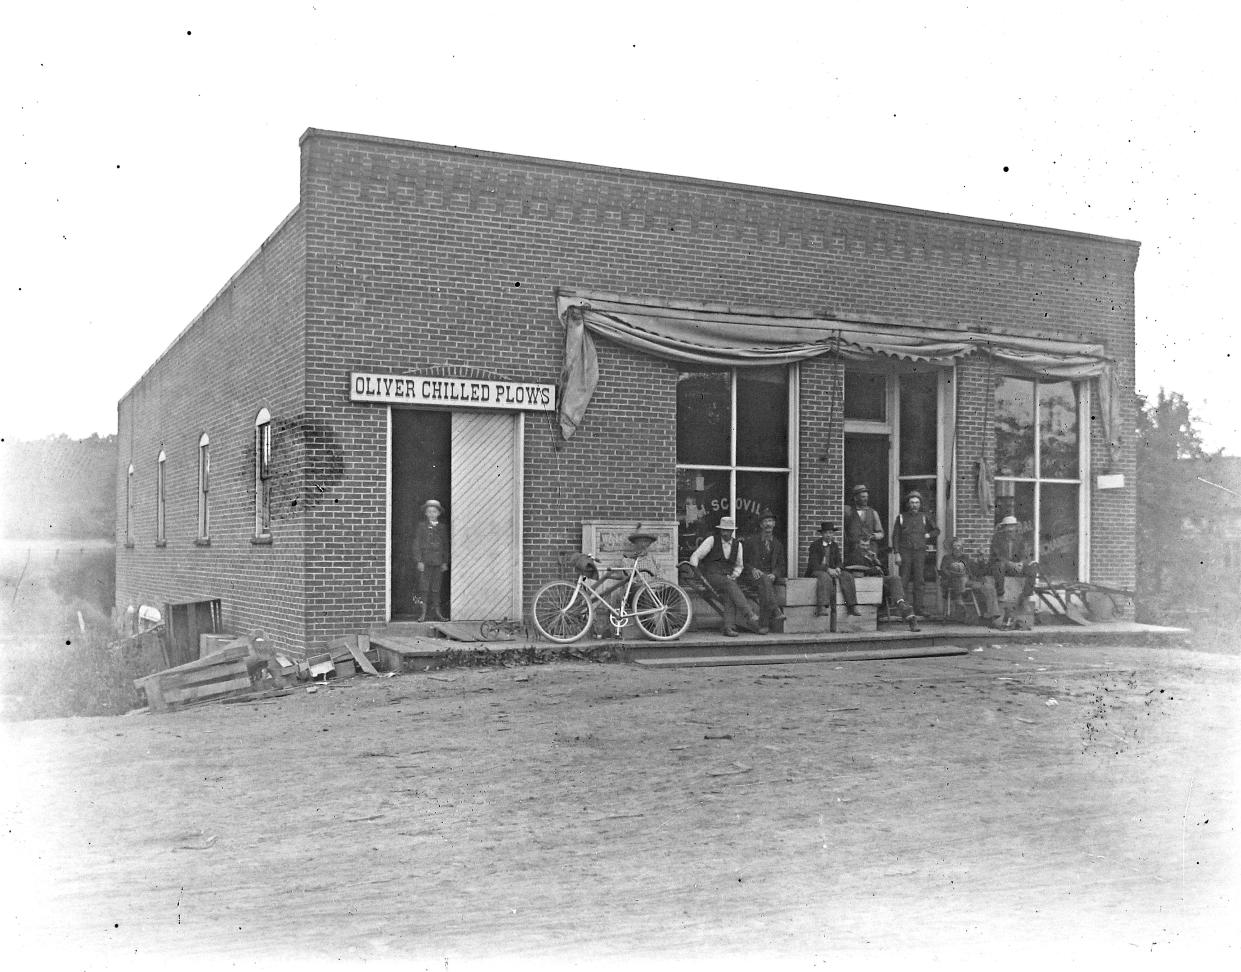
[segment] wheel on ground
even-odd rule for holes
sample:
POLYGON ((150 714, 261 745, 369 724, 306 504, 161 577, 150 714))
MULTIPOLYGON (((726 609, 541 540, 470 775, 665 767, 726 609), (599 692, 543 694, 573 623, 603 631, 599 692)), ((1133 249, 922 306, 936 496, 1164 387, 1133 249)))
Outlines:
POLYGON ((638 591, 633 604, 637 613, 635 620, 645 636, 654 640, 672 640, 683 634, 688 628, 692 619, 692 608, 689 598, 681 588, 668 582, 654 582, 638 591))
POLYGON ((539 633, 548 640, 559 643, 570 643, 582 637, 590 627, 593 619, 593 608, 588 598, 579 592, 575 584, 564 581, 556 581, 546 585, 537 592, 532 603, 532 619, 539 633))

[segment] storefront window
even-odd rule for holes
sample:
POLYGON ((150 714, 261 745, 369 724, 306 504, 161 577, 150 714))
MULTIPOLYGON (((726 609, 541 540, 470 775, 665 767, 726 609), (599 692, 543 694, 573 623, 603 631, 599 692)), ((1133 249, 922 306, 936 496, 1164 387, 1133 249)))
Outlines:
POLYGON ((1043 477, 1057 479, 1078 478, 1078 409, 1077 390, 1072 382, 1038 383, 1040 453, 1040 472, 1043 477))
POLYGON ((1009 476, 1032 476, 1034 472, 1034 382, 1022 379, 1002 377, 996 380, 995 396, 996 475, 1009 476))
POLYGON ((677 388, 677 506, 680 525, 679 554, 685 558, 724 516, 735 516, 741 536, 756 532, 760 512, 768 508, 777 518, 777 535, 787 547, 789 454, 789 370, 781 366, 737 370, 686 368, 679 374, 677 388))
POLYGON ((1071 581, 1080 579, 1081 442, 1080 437, 1081 386, 1072 382, 1046 382, 1003 376, 995 381, 997 475, 996 480, 996 521, 1010 514, 1020 521, 1025 539, 1040 564, 1040 573, 1052 580, 1071 581))
POLYGON ((845 419, 883 422, 887 420, 886 397, 887 377, 882 373, 874 373, 847 369, 845 375, 844 414, 845 419))

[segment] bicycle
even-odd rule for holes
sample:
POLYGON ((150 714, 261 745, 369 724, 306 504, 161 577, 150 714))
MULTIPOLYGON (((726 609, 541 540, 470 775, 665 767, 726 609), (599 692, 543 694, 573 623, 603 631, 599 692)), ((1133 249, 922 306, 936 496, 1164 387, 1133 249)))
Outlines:
POLYGON ((601 576, 598 561, 583 553, 574 560, 578 575, 576 582, 561 580, 548 583, 536 593, 532 603, 532 620, 539 633, 550 641, 566 644, 579 640, 594 625, 596 603, 604 608, 617 637, 625 626, 634 621, 645 637, 658 641, 670 641, 680 636, 688 629, 692 619, 692 607, 688 595, 677 584, 657 578, 648 579, 649 571, 639 568, 641 555, 634 557, 630 565, 604 570, 601 576), (618 605, 614 605, 605 597, 624 586, 618 605), (599 586, 592 586, 591 580, 597 580, 599 586), (605 580, 613 583, 604 587, 605 580))

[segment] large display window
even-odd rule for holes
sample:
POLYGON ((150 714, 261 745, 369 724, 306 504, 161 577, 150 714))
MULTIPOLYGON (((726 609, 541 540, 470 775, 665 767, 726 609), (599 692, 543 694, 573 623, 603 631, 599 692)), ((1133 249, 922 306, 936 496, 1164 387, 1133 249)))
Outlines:
POLYGON ((1011 514, 1021 523, 1027 542, 1036 552, 1042 575, 1057 581, 1083 580, 1082 524, 1084 519, 1081 470, 1085 467, 1082 413, 1085 406, 1085 385, 1068 381, 1048 381, 1002 376, 995 379, 994 396, 996 448, 996 521, 1011 514))
POLYGON ((680 556, 685 559, 724 516, 735 516, 742 537, 757 531, 759 514, 766 508, 777 517, 776 534, 788 549, 788 533, 794 379, 790 368, 781 366, 738 369, 683 367, 677 379, 677 498, 680 556))

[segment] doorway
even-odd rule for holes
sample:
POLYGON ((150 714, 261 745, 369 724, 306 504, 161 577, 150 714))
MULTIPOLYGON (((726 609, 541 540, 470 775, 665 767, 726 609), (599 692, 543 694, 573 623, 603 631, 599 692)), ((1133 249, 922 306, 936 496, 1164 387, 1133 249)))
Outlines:
POLYGON ((522 422, 521 412, 446 411, 391 409, 390 592, 392 621, 414 620, 414 600, 418 577, 413 555, 414 532, 426 499, 439 499, 451 542, 450 567, 442 581, 440 615, 455 620, 521 618, 522 422))
MULTIPOLYGON (((393 620, 412 620, 417 582, 417 572, 412 552, 415 528, 421 516, 421 505, 429 499, 438 499, 443 505, 443 518, 451 524, 453 516, 451 505, 451 412, 392 409, 391 569, 390 574, 391 615, 393 620)), ((451 570, 442 583, 442 603, 447 607, 451 594, 451 570)))

